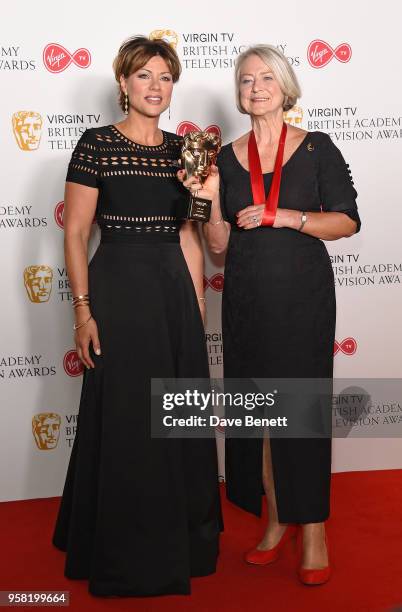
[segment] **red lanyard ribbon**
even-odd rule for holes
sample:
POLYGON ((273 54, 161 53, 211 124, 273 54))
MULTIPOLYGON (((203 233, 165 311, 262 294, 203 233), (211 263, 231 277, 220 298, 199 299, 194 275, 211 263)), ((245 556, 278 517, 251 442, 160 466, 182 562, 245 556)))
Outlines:
POLYGON ((264 182, 259 154, 254 131, 252 130, 249 137, 248 146, 248 157, 250 176, 254 205, 259 205, 265 202, 265 207, 261 225, 272 226, 275 219, 278 203, 281 180, 283 156, 287 131, 287 125, 284 121, 280 137, 275 161, 274 170, 271 186, 267 198, 265 196, 265 191, 264 182))

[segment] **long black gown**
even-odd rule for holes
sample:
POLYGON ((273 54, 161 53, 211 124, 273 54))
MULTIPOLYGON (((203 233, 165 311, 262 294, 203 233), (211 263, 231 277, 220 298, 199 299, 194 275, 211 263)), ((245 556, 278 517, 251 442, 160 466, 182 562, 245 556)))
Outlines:
MULTIPOLYGON (((333 374, 333 356, 336 310, 333 272, 329 256, 323 242, 304 233, 287 228, 260 227, 246 231, 237 228, 235 213, 253 202, 249 174, 236 157, 231 143, 222 148, 218 160, 222 187, 221 198, 222 214, 231 224, 231 233, 226 258, 222 310, 224 372, 225 378, 331 378, 333 374)), ((355 200, 356 195, 348 166, 328 135, 315 132, 309 133, 283 168, 278 207, 303 211, 343 211, 360 224, 355 200)), ((274 438, 270 441, 279 520, 284 523, 307 523, 324 521, 328 517, 331 467, 331 438, 274 438)), ((229 437, 226 441, 226 474, 228 499, 242 508, 257 515, 261 515, 262 475, 262 438, 238 439, 229 437)), ((272 179, 272 172, 263 175, 267 195, 272 179)))
POLYGON ((188 194, 176 179, 176 169, 171 164, 180 157, 180 138, 164 131, 161 146, 141 146, 126 138, 112 125, 86 130, 72 155, 67 180, 99 189, 96 217, 101 229, 101 242, 89 266, 89 290, 92 312, 98 326, 102 356, 91 355, 97 366, 85 372, 76 434, 53 539, 54 545, 66 552, 65 575, 70 578, 89 579, 89 591, 95 595, 143 596, 190 593, 190 576, 202 576, 215 572, 221 523, 215 440, 152 439, 150 429, 150 377, 209 377, 204 331, 193 283, 180 246, 176 203, 188 194))

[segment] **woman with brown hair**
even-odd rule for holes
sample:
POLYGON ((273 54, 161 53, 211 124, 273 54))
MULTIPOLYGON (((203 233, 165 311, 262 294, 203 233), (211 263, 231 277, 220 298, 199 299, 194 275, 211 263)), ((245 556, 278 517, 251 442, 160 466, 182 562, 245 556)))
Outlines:
POLYGON ((176 178, 175 162, 180 156, 180 138, 158 128, 159 117, 169 106, 174 83, 179 79, 181 67, 175 51, 164 41, 135 37, 123 42, 113 66, 120 90, 120 104, 127 117, 121 123, 86 130, 73 153, 67 175, 65 202, 65 258, 73 295, 77 352, 86 367, 82 390, 77 429, 53 540, 57 547, 67 552, 65 574, 68 578, 89 579, 89 591, 95 595, 141 596, 190 593, 190 577, 207 575, 215 571, 221 522, 217 474, 216 446, 214 440, 155 439, 151 435, 151 378, 209 378, 203 323, 203 257, 196 223, 178 220, 177 202, 188 194, 176 178), (101 229, 101 242, 88 268, 87 243, 94 214, 101 229))

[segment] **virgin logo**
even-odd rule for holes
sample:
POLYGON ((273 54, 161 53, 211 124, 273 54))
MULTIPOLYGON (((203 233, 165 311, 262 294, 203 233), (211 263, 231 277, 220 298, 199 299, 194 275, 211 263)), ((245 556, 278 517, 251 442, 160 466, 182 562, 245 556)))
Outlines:
POLYGON ((56 43, 50 43, 43 49, 43 61, 47 70, 53 73, 58 73, 64 71, 72 63, 73 63, 80 68, 87 68, 91 63, 91 55, 88 49, 84 48, 80 48, 71 54, 68 50, 61 45, 56 43))
POLYGON ((351 337, 349 337, 338 343, 335 339, 334 348, 334 356, 340 351, 346 355, 350 356, 356 353, 357 347, 357 343, 355 339, 351 337))
POLYGON ((76 350, 69 350, 64 357, 63 364, 66 374, 72 377, 76 377, 81 375, 84 371, 84 367, 82 363, 77 354, 76 350))
POLYGON ((64 211, 64 201, 59 201, 61 202, 58 202, 55 208, 54 214, 54 218, 57 225, 62 229, 64 229, 63 217, 64 211))
POLYGON ((188 133, 192 131, 198 131, 196 132, 204 131, 210 133, 216 134, 221 137, 221 131, 218 125, 212 124, 207 127, 203 130, 198 126, 194 123, 189 121, 182 121, 178 126, 176 130, 176 134, 182 137, 188 133))
POLYGON ((204 290, 210 287, 215 291, 220 292, 222 292, 224 283, 224 275, 220 273, 216 273, 216 274, 209 278, 205 276, 204 277, 203 282, 204 286, 204 290))
POLYGON ((319 38, 310 43, 307 53, 308 60, 311 66, 315 68, 321 68, 327 65, 334 57, 339 61, 343 63, 346 63, 350 61, 352 54, 351 46, 347 43, 342 43, 334 49, 327 43, 319 38))

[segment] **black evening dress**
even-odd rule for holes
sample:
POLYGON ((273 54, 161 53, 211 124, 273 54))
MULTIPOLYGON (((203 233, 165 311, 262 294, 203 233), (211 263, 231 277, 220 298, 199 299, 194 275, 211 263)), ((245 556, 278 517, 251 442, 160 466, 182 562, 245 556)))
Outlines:
MULTIPOLYGON (((253 202, 249 174, 236 158, 232 144, 222 148, 218 158, 221 180, 221 204, 223 217, 232 224, 226 259, 222 309, 224 364, 224 378, 332 378, 336 308, 333 271, 325 245, 321 240, 289 228, 259 227, 248 231, 237 229, 235 213, 253 202)), ((360 225, 355 199, 356 195, 348 166, 328 135, 316 131, 308 134, 283 168, 278 207, 303 211, 336 211, 346 213, 360 225)), ((328 517, 331 467, 331 440, 329 436, 320 438, 271 438, 272 463, 279 520, 284 523, 306 523, 323 521, 328 517)), ((259 516, 261 512, 262 478, 262 438, 238 439, 229 437, 226 441, 226 474, 228 499, 242 508, 259 516)), ((264 177, 265 190, 268 195, 273 173, 266 173, 264 177)))
POLYGON ((175 207, 186 192, 177 179, 174 164, 180 156, 180 138, 164 131, 161 146, 143 146, 129 140, 113 126, 88 129, 78 142, 68 169, 67 181, 98 188, 97 221, 101 229, 101 242, 89 266, 89 290, 92 314, 98 325, 102 355, 91 353, 96 368, 85 371, 78 417, 78 425, 53 538, 54 545, 66 552, 65 576, 74 579, 88 579, 90 594, 102 596, 148 596, 166 594, 189 594, 191 577, 208 575, 216 570, 221 520, 215 440, 152 438, 150 430, 150 377, 209 378, 204 329, 192 280, 179 241, 180 222, 175 207))

